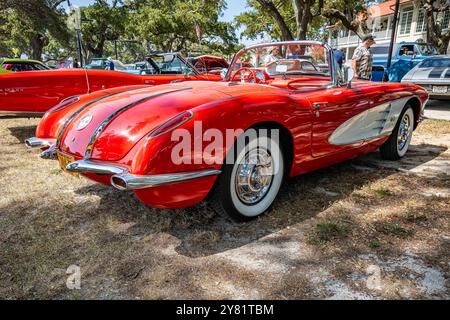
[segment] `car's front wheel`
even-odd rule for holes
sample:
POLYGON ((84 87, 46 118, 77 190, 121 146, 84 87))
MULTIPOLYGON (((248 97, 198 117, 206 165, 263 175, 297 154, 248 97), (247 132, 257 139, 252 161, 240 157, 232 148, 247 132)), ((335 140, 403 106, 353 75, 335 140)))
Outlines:
POLYGON ((273 203, 280 189, 283 180, 284 172, 284 160, 283 153, 278 141, 270 134, 270 130, 262 130, 269 134, 260 134, 261 130, 256 129, 257 134, 252 137, 245 135, 240 136, 234 147, 234 156, 228 157, 221 174, 218 178, 212 196, 211 203, 216 212, 231 218, 236 221, 246 221, 261 215, 269 209, 273 203))
POLYGON ((380 148, 380 152, 383 159, 390 160, 397 160, 403 157, 406 153, 409 147, 413 132, 414 126, 414 115, 412 107, 408 103, 404 108, 394 129, 389 138, 380 148))

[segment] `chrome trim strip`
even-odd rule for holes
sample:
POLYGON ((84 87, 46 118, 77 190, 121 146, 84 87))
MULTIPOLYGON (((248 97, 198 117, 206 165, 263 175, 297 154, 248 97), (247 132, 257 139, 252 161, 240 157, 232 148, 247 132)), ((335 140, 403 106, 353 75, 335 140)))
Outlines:
POLYGON ((121 174, 115 175, 111 177, 111 182, 112 186, 120 190, 135 190, 142 189, 186 181, 194 179, 216 175, 220 174, 222 172, 219 170, 211 169, 202 170, 191 172, 186 172, 166 174, 147 175, 121 174), (120 180, 124 186, 117 184, 120 180))
POLYGON ((85 109, 89 106, 104 99, 108 98, 115 95, 127 92, 145 88, 147 86, 141 86, 137 87, 131 88, 128 89, 112 93, 100 97, 90 101, 82 106, 73 113, 66 121, 59 132, 57 138, 56 142, 56 146, 59 146, 62 135, 67 127, 73 120, 73 119, 85 109))
POLYGON ((184 88, 166 91, 158 93, 142 98, 127 105, 119 109, 111 114, 104 120, 102 122, 94 132, 86 148, 84 159, 89 159, 91 155, 92 148, 95 141, 99 135, 108 124, 117 116, 121 113, 134 106, 141 103, 160 96, 171 93, 193 89, 190 87, 186 87, 188 88, 184 88))
POLYGON ((44 139, 33 137, 31 137, 25 140, 25 144, 27 147, 28 148, 36 148, 49 147, 55 144, 56 139, 44 139))
POLYGON ((147 135, 147 139, 152 139, 158 137, 167 133, 179 127, 190 120, 194 117, 194 113, 192 111, 188 110, 186 111, 190 114, 189 118, 188 118, 184 120, 172 127, 171 127, 164 131, 154 136, 152 136, 153 132, 157 131, 159 128, 165 124, 170 121, 174 118, 180 115, 181 113, 176 115, 173 117, 169 119, 159 126, 154 129, 147 135))
POLYGON ((84 173, 109 174, 121 174, 127 171, 125 167, 121 167, 116 165, 111 165, 103 163, 86 160, 75 161, 70 163, 66 166, 66 170, 71 172, 84 173))

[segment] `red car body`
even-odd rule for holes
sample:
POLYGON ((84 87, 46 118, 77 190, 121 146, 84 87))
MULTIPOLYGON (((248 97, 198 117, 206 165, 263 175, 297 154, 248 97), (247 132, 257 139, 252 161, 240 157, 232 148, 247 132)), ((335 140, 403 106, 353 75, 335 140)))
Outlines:
MULTIPOLYGON (((225 135, 228 129, 238 130, 259 127, 276 128, 280 130, 287 176, 291 177, 334 164, 377 149, 390 138, 404 106, 410 106, 414 114, 414 129, 418 124, 428 96, 425 90, 416 85, 393 83, 374 83, 367 81, 353 81, 351 85, 330 85, 330 79, 312 75, 302 76, 297 81, 284 77, 269 77, 262 83, 247 83, 230 81, 231 72, 224 82, 191 81, 151 87, 137 87, 117 88, 79 97, 79 101, 59 111, 52 110, 45 115, 37 128, 36 135, 28 144, 48 148, 43 154, 43 158, 63 158, 63 166, 103 184, 116 186, 120 189, 132 189, 138 198, 147 205, 160 208, 176 208, 194 205, 206 197, 225 170, 223 164, 208 164, 204 156, 205 142, 200 148, 201 152, 193 152, 185 164, 174 164, 171 153, 177 144, 169 133, 176 127, 195 135, 195 124, 201 123, 203 129, 215 128, 225 135), (152 185, 128 188, 113 177, 152 178, 152 185), (153 137, 152 133, 163 128, 168 130, 153 137), (175 180, 178 174, 186 175, 186 179, 175 180), (81 129, 84 119, 89 119, 89 124, 81 129), (154 179, 168 179, 156 184, 154 179)), ((224 147, 217 151, 224 160, 231 149, 224 147)))
POLYGON ((169 83, 175 81, 194 81, 198 80, 219 81, 223 79, 218 75, 206 75, 202 74, 192 66, 188 65, 193 71, 189 74, 172 74, 137 75, 121 72, 101 70, 68 69, 37 71, 31 71, 24 73, 16 73, 0 74, 0 115, 41 115, 67 97, 95 92, 101 90, 130 85, 144 85, 151 86, 169 83))

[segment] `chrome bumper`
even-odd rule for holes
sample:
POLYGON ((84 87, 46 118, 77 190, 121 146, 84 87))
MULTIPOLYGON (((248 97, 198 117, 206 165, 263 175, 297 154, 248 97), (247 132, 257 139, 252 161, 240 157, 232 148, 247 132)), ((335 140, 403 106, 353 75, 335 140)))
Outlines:
POLYGON ((103 163, 96 162, 88 160, 80 160, 69 163, 66 167, 66 170, 70 172, 83 173, 107 174, 115 175, 116 174, 120 174, 126 172, 126 168, 124 167, 110 165, 103 163))
POLYGON ((44 139, 33 137, 32 137, 25 140, 25 143, 28 148, 37 148, 50 147, 55 144, 56 140, 57 139, 44 139))
POLYGON ((111 185, 120 190, 135 190, 142 189, 159 186, 167 184, 182 182, 194 179, 216 175, 220 174, 221 170, 207 169, 198 171, 167 174, 147 175, 135 175, 127 173, 113 175, 111 178, 111 185))

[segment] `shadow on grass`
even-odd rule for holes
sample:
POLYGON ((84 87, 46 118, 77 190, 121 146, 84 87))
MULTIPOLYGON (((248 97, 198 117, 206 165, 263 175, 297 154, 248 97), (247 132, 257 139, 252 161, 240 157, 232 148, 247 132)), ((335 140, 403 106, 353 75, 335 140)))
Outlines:
POLYGON ((20 143, 24 143, 26 139, 35 136, 36 128, 35 124, 31 126, 11 127, 7 128, 11 133, 11 135, 17 138, 20 142, 20 143))
MULTIPOLYGON (((234 223, 222 217, 216 215, 212 209, 204 202, 190 208, 171 210, 164 210, 149 208, 140 203, 132 193, 123 192, 100 185, 95 185, 75 190, 79 194, 95 194, 101 197, 100 204, 96 211, 114 215, 125 223, 135 222, 134 227, 129 232, 134 236, 145 236, 161 232, 166 232, 177 238, 181 242, 175 250, 180 254, 191 257, 206 256, 240 247, 290 226, 300 223, 314 216, 368 184, 384 178, 398 172, 393 168, 380 168, 371 164, 380 160, 378 152, 371 154, 291 179, 284 184, 276 201, 270 212, 255 220, 244 223, 234 223)), ((427 153, 415 160, 417 166, 432 160, 440 153, 427 153)), ((443 151, 446 149, 429 145, 437 150, 443 151)), ((413 152, 405 158, 416 157, 413 152)))

